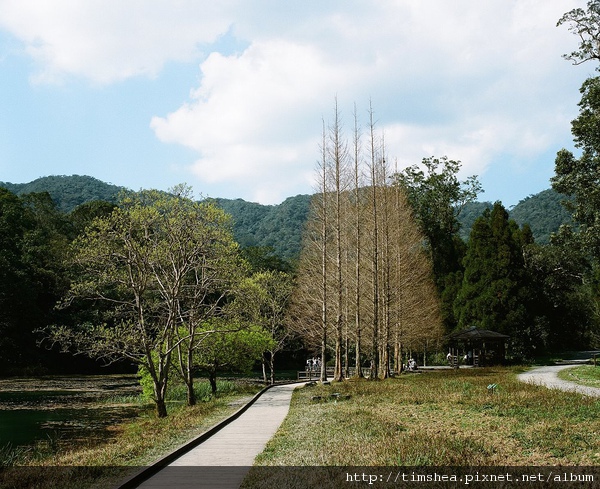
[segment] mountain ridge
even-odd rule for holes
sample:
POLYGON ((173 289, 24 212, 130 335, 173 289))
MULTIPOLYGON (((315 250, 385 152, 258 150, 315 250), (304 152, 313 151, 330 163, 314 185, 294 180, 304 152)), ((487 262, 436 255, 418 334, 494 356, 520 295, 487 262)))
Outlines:
MULTIPOLYGON (((308 215, 312 195, 300 194, 286 199, 281 203, 274 205, 265 205, 246 201, 240 198, 236 199, 215 198, 211 200, 233 217, 233 229, 236 240, 244 247, 256 246, 272 248, 277 255, 285 259, 296 259, 300 251, 303 227, 308 215)), ((107 183, 90 176, 72 175, 55 175, 38 178, 29 183, 17 184, 6 182, 0 182, 0 186, 18 195, 36 192, 48 192, 56 204, 58 209, 64 212, 69 212, 79 205, 94 200, 103 200, 114 203, 126 188, 107 183)), ((509 210, 509 215, 521 226, 526 223, 530 225, 536 242, 543 244, 548 242, 551 234, 557 231, 561 224, 572 222, 570 214, 560 203, 567 198, 551 189, 547 189, 523 199, 509 210)), ((494 206, 491 202, 477 202, 468 203, 459 215, 461 226, 461 237, 466 240, 472 225, 485 209, 494 206)))

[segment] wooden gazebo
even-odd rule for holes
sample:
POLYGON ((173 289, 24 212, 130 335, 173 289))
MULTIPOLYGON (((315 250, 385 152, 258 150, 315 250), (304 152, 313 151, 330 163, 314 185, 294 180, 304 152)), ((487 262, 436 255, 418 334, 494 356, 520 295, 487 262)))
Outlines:
POLYGON ((466 329, 449 334, 445 338, 454 361, 462 360, 462 363, 469 364, 475 366, 482 366, 503 363, 506 358, 506 344, 510 336, 493 331, 471 327, 466 329))

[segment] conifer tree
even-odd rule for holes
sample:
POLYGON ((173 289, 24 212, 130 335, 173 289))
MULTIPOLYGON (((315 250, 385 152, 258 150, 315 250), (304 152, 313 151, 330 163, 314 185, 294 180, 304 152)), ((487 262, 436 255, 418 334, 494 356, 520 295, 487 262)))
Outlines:
POLYGON ((508 219, 508 213, 501 203, 496 202, 492 210, 487 210, 473 225, 464 262, 465 268, 462 286, 455 302, 455 308, 459 329, 474 326, 510 335, 514 354, 520 356, 527 356, 532 344, 531 332, 532 318, 528 311, 531 298, 523 257, 524 235, 514 221, 508 219))

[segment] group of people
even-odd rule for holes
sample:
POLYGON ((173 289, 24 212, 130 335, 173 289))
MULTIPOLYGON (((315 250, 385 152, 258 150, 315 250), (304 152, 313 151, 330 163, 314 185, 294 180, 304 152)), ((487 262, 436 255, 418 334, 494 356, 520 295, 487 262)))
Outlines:
MULTIPOLYGON (((462 358, 462 362, 465 364, 470 365, 473 363, 473 353, 472 351, 468 351, 462 358)), ((453 364, 453 356, 451 352, 449 352, 446 357, 448 363, 451 365, 453 364)))
POLYGON ((313 357, 311 360, 311 358, 307 359, 306 364, 306 370, 309 371, 319 371, 321 368, 321 362, 320 358, 313 357))
MULTIPOLYGON (((306 372, 315 372, 320 371, 321 367, 321 358, 314 357, 307 359, 306 364, 306 372)), ((417 363, 414 358, 410 358, 407 364, 403 366, 403 370, 416 371, 418 367, 417 363)))
POLYGON ((415 358, 410 358, 407 365, 405 366, 405 370, 414 371, 416 371, 418 367, 417 364, 417 362, 413 359, 415 358))

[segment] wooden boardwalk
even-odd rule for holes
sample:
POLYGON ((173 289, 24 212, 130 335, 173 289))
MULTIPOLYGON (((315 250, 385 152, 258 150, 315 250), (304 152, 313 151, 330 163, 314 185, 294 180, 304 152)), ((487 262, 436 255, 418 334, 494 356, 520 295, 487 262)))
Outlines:
POLYGON ((138 486, 127 486, 143 489, 238 488, 257 455, 261 452, 287 415, 293 390, 301 384, 277 385, 268 390, 243 414, 202 443, 180 457, 138 486))

